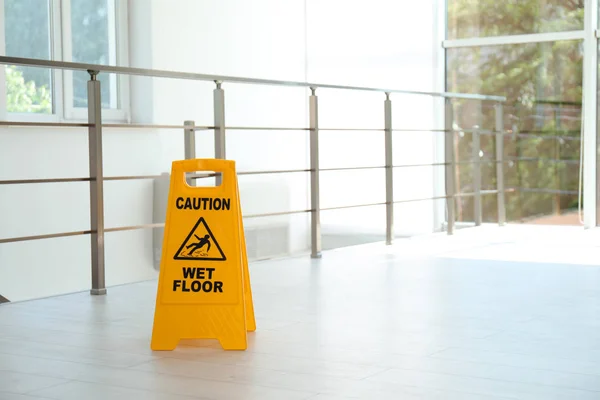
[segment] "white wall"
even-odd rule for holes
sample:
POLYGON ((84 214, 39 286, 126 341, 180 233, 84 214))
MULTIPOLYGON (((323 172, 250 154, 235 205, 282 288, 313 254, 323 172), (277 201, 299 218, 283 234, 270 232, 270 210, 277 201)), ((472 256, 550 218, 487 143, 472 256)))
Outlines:
MULTIPOLYGON (((436 59, 439 46, 435 47, 436 1, 375 0, 371 1, 307 0, 308 78, 311 82, 424 91, 443 91, 434 78, 436 74, 436 59)), ((384 128, 383 103, 385 98, 384 94, 340 91, 321 91, 320 106, 320 127, 384 128)), ((372 132, 323 132, 322 137, 322 168, 376 166, 384 164, 384 133, 372 132)), ((364 203, 377 203, 385 201, 385 173, 382 169, 369 171, 329 172, 323 174, 323 208, 364 203)), ((360 232, 385 233, 385 206, 323 212, 323 232, 360 232)), ((394 129, 432 129, 436 127, 432 98, 412 95, 392 95, 394 129)), ((434 163, 434 132, 399 132, 394 134, 394 165, 434 163)), ((433 197, 433 167, 395 169, 395 200, 433 197)), ((397 204, 395 216, 395 232, 400 235, 430 232, 433 228, 433 204, 428 202, 397 204)))
MULTIPOLYGON (((202 1, 182 0, 175 3, 167 0, 151 1, 151 40, 152 56, 150 65, 146 57, 132 58, 132 64, 139 67, 200 72, 223 75, 301 81, 306 81, 304 0, 285 1, 269 0, 246 2, 236 0, 218 1, 202 1)), ((226 103, 226 118, 228 126, 291 127, 305 127, 307 116, 306 89, 265 87, 224 83, 226 103)), ((230 130, 227 136, 227 158, 236 160, 239 171, 307 169, 308 165, 307 132, 260 131, 256 132, 230 130)), ((146 79, 146 86, 151 86, 152 107, 145 110, 150 115, 139 114, 140 120, 171 124, 193 119, 198 125, 213 125, 213 90, 216 86, 211 82, 196 82, 165 79, 146 79)), ((286 174, 263 176, 243 176, 239 178, 243 212, 247 215, 306 209, 308 205, 308 174, 286 174)), ((263 229, 270 236, 279 236, 279 231, 268 232, 264 226, 287 227, 287 234, 291 236, 285 253, 303 251, 308 247, 308 215, 250 219, 245 222, 247 230, 263 229)), ((164 165, 184 154, 181 134, 164 136, 161 144, 164 165)), ((197 157, 213 157, 212 131, 197 133, 197 157)), ((282 251, 278 244, 273 244, 276 237, 261 243, 261 255, 280 255, 282 251)), ((132 40, 148 42, 147 36, 131 32, 132 40)), ((248 234, 250 255, 253 254, 252 234, 248 234)), ((134 6, 148 3, 134 1, 134 6)))
MULTIPOLYGON (((387 0, 349 2, 338 0, 176 0, 130 0, 129 20, 130 66, 273 79, 434 90, 435 54, 433 43, 434 0, 415 2, 387 0)), ((72 237, 0 245, 0 294, 12 301, 89 289, 90 277, 89 236, 72 237)), ((89 229, 89 192, 86 183, 0 186, 0 238, 89 229)), ((0 134, 0 179, 87 176, 87 133, 83 130, 6 128, 0 134)), ((185 120, 194 120, 199 125, 212 125, 212 83, 131 77, 131 114, 133 123, 181 124, 185 120)), ((104 144, 105 175, 151 175, 170 171, 170 161, 183 158, 183 133, 178 130, 105 130, 104 144)), ((304 89, 225 84, 227 125, 232 126, 303 127, 308 123, 308 92, 304 89)), ((309 168, 308 135, 305 131, 227 131, 227 157, 236 160, 240 171, 309 168)), ((244 215, 310 208, 307 173, 239 177, 244 215)), ((142 230, 106 234, 107 284, 113 285, 154 278, 152 231, 142 230)), ((256 257, 306 251, 309 245, 309 215, 302 214, 293 216, 246 219, 245 224, 249 232, 261 231, 263 236, 249 234, 249 244, 256 257)), ((379 128, 383 125, 383 95, 319 90, 321 126, 379 128)), ((153 223, 153 180, 132 180, 105 183, 106 226, 110 227, 153 223)), ((383 164, 383 134, 379 132, 322 132, 322 168, 383 164)), ((384 171, 322 173, 322 202, 324 207, 384 200, 384 171)), ((323 231, 384 232, 384 208, 323 213, 323 231)), ((433 128, 433 103, 425 97, 393 96, 395 128, 433 128)), ((394 149, 396 163, 431 163, 434 151, 431 133, 396 133, 394 149)), ((395 181, 397 198, 431 197, 433 172, 427 168, 412 171, 397 169, 395 181)), ((398 207, 396 226, 399 233, 429 232, 433 227, 431 202, 398 207)), ((197 157, 213 157, 212 132, 197 132, 197 157)))

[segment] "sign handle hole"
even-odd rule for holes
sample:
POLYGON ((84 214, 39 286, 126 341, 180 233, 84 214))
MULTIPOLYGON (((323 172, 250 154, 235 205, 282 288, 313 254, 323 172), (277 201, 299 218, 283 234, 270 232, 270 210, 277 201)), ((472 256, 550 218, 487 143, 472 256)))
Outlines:
POLYGON ((216 187, 220 186, 223 180, 223 173, 214 171, 197 171, 185 172, 185 180, 190 186, 203 187, 216 187), (219 183, 217 186, 217 181, 219 183))

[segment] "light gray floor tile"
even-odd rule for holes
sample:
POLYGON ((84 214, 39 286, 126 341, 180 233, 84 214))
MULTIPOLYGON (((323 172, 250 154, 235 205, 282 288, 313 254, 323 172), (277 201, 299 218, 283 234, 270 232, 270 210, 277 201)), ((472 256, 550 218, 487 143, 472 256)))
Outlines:
POLYGON ((160 373, 174 373, 178 375, 185 375, 188 370, 199 376, 207 378, 230 377, 239 376, 250 370, 276 371, 280 372, 327 376, 352 379, 363 379, 387 368, 366 365, 330 362, 300 358, 277 356, 265 354, 244 352, 226 353, 222 352, 217 355, 209 356, 190 362, 170 358, 160 359, 138 365, 132 369, 147 371, 154 371, 160 373))
POLYGON ((600 398, 600 392, 571 389, 545 385, 520 383, 455 375, 406 370, 389 370, 367 379, 373 382, 382 382, 436 389, 442 390, 463 391, 471 393, 492 396, 500 396, 528 400, 546 399, 544 400, 573 399, 590 400, 600 398))
POLYGON ((18 394, 6 393, 0 392, 0 400, 49 400, 49 398, 45 398, 37 396, 18 394))
POLYGON ((151 352, 150 346, 156 290, 156 281, 109 288, 108 296, 89 296, 89 292, 0 306, 0 399, 23 400, 36 396, 55 399, 112 398, 186 399, 194 397, 210 399, 293 399, 334 400, 347 399, 458 400, 541 399, 600 399, 600 286, 600 267, 468 259, 454 255, 442 258, 403 256, 403 247, 369 246, 328 252, 319 260, 301 257, 251 264, 251 272, 258 330, 249 334, 249 346, 246 352, 225 352, 215 340, 184 340, 173 352, 151 352))
POLYGON ((8 354, 22 356, 31 356, 50 359, 102 365, 117 367, 124 367, 136 365, 153 359, 157 357, 150 354, 146 356, 116 351, 98 350, 61 344, 44 343, 14 339, 0 339, 0 354, 8 354))
MULTIPOLYGON (((510 400, 507 398, 495 397, 468 394, 466 393, 459 393, 444 391, 433 392, 433 391, 426 395, 422 394, 408 395, 404 393, 399 397, 398 393, 394 394, 378 394, 376 398, 379 399, 399 399, 406 400, 404 399, 437 400, 510 400)), ((358 399, 365 400, 369 400, 375 398, 370 394, 363 396, 341 396, 325 394, 319 394, 308 399, 311 400, 354 400, 358 399)))
POLYGON ((134 399, 155 400, 192 400, 197 399, 201 400, 209 398, 197 396, 182 396, 164 393, 160 393, 144 390, 138 390, 120 387, 111 386, 82 382, 69 382, 69 383, 33 392, 34 395, 44 396, 44 398, 60 400, 104 400, 108 399, 113 400, 130 400, 134 399))
MULTIPOLYGON (((400 370, 411 370, 489 379, 532 384, 536 384, 600 392, 600 375, 595 375, 554 371, 545 369, 499 365, 485 362, 485 359, 480 359, 480 362, 462 361, 436 357, 403 357, 401 358, 390 358, 387 365, 393 365, 400 370)), ((540 363, 539 367, 547 367, 547 365, 540 363)))
MULTIPOLYGON (((176 375, 157 374, 156 371, 138 371, 94 365, 33 358, 29 357, 0 356, 0 367, 5 368, 11 368, 20 372, 6 372, 10 374, 16 374, 24 379, 34 375, 27 375, 21 372, 40 374, 49 377, 65 378, 61 380, 52 378, 43 378, 51 381, 48 385, 66 382, 67 379, 110 386, 141 390, 148 390, 162 393, 189 396, 197 396, 201 389, 204 397, 213 398, 222 392, 234 397, 240 396, 244 393, 253 393, 252 396, 261 396, 274 399, 281 395, 291 399, 302 399, 313 393, 302 390, 289 390, 251 385, 224 381, 233 381, 224 377, 213 376, 209 378, 220 378, 215 380, 201 378, 199 374, 191 375, 196 379, 191 379, 189 373, 176 375)), ((22 391, 27 392, 36 388, 22 391)))
POLYGON ((0 392, 4 392, 20 394, 24 394, 34 390, 48 387, 67 382, 67 380, 43 376, 39 376, 4 370, 0 370, 0 392))
POLYGON ((236 368, 217 366, 214 371, 210 372, 210 365, 199 365, 195 362, 183 362, 179 360, 159 360, 146 364, 144 368, 150 367, 152 372, 194 378, 205 378, 212 375, 224 378, 226 377, 232 381, 245 384, 293 390, 303 390, 319 392, 323 395, 331 395, 354 398, 362 398, 395 399, 400 393, 402 399, 420 399, 424 398, 439 399, 449 398, 464 399, 490 399, 490 396, 484 396, 452 390, 446 391, 424 387, 415 387, 409 384, 400 385, 395 383, 383 385, 379 382, 372 382, 363 379, 359 380, 345 379, 315 374, 280 372, 280 371, 249 368, 236 368))
POLYGON ((353 399, 350 397, 345 397, 333 395, 325 394, 318 394, 314 396, 309 398, 308 400, 344 400, 353 399))
POLYGON ((545 370, 590 375, 600 378, 600 360, 592 361, 581 361, 557 358, 550 352, 545 356, 538 356, 501 352, 487 351, 465 348, 451 348, 435 354, 431 358, 439 358, 455 360, 470 361, 504 366, 545 370))

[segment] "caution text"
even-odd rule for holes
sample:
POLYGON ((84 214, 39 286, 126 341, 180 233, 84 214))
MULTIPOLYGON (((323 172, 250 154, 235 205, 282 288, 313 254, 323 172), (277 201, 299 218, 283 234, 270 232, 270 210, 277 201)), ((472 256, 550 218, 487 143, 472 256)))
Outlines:
POLYGON ((194 198, 186 197, 178 197, 176 200, 176 205, 177 209, 184 210, 207 210, 226 211, 230 210, 231 200, 230 198, 202 198, 198 197, 194 198))
POLYGON ((182 268, 184 280, 173 280, 173 292, 208 292, 223 293, 223 281, 212 281, 215 268, 184 267, 182 268))

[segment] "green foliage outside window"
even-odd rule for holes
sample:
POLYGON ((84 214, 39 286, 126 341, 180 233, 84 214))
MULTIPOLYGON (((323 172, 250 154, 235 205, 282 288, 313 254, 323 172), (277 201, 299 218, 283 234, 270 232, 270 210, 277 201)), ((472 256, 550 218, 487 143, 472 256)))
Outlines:
MULTIPOLYGON (((10 56, 48 60, 53 58, 51 29, 52 3, 48 0, 5 0, 0 3, 4 5, 4 26, 0 27, 4 32, 6 55, 10 56)), ((114 0, 70 0, 71 37, 64 37, 63 40, 70 40, 72 47, 72 60, 78 63, 109 64, 109 3, 114 0)), ((11 66, 6 69, 7 79, 7 111, 25 113, 52 113, 52 106, 54 85, 50 68, 11 66)), ((87 107, 87 82, 89 75, 83 71, 74 71, 72 80, 73 88, 73 99, 68 99, 74 107, 87 107)), ((111 92, 110 78, 109 74, 100 74, 99 78, 102 83, 102 101, 104 107, 109 107, 111 98, 117 94, 111 92)))
MULTIPOLYGON (((581 40, 448 49, 448 91, 477 93, 506 96, 507 100, 504 106, 504 127, 512 134, 504 139, 504 158, 508 160, 504 165, 506 186, 521 189, 506 195, 507 216, 510 221, 524 220, 536 216, 563 212, 577 207, 578 194, 560 194, 555 191, 578 192, 579 172, 583 52, 581 40)), ((530 0, 508 1, 486 0, 449 0, 448 17, 450 38, 483 37, 583 29, 583 0, 530 0)), ((472 101, 454 101, 455 125, 460 129, 469 129, 478 124, 489 131, 495 129, 495 115, 493 105, 487 102, 480 111, 480 104, 472 101)), ((455 150, 460 161, 470 161, 472 152, 472 136, 467 133, 456 138, 455 150)), ((461 164, 458 168, 458 184, 462 192, 472 192, 472 166, 461 164)), ((491 222, 497 219, 496 195, 483 196, 483 219, 491 222)), ((473 221, 473 198, 459 198, 457 213, 461 221, 473 221)), ((496 189, 496 170, 493 162, 482 165, 482 178, 485 189, 496 189)), ((494 136, 481 135, 481 147, 486 161, 493 161, 495 156, 494 136)))
POLYGON ((11 66, 7 66, 5 70, 6 74, 7 111, 17 113, 52 113, 52 97, 49 89, 47 85, 39 86, 32 80, 26 81, 22 72, 17 67, 11 66))

